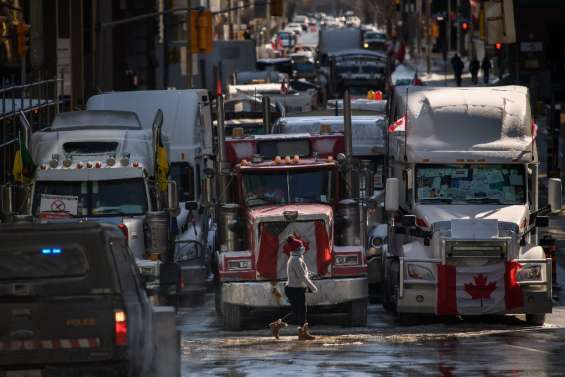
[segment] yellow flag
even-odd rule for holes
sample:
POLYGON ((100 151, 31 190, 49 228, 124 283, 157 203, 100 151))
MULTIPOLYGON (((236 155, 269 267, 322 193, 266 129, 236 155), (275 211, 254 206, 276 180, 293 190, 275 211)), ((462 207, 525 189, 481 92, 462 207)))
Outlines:
POLYGON ((157 166, 157 170, 156 179, 159 190, 163 192, 167 190, 168 183, 169 167, 167 152, 163 146, 159 145, 157 149, 157 160, 156 162, 157 166))
POLYGON ((16 182, 24 183, 23 168, 23 164, 21 152, 20 150, 16 151, 16 152, 14 160, 13 165, 12 173, 16 182))

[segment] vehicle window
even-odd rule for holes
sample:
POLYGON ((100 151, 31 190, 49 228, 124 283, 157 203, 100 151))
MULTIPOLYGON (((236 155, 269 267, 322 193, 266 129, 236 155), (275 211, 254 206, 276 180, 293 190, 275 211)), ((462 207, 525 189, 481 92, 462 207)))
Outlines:
POLYGON ((40 211, 42 195, 74 196, 78 197, 77 215, 82 216, 88 215, 89 200, 88 191, 88 182, 68 182, 46 181, 37 181, 35 185, 35 190, 32 213, 37 216, 40 216, 40 211))
POLYGON ((171 177, 176 183, 179 196, 179 201, 183 202, 195 200, 194 189, 194 172, 193 168, 189 163, 185 162, 176 162, 171 164, 171 177))
POLYGON ((51 246, 44 245, 36 247, 24 246, 20 248, 15 246, 0 246, 0 280, 35 279, 41 279, 67 277, 77 277, 86 275, 89 269, 89 267, 85 253, 80 247, 76 246, 71 247, 51 246))
POLYGON ((92 207, 91 212, 92 216, 111 215, 140 215, 147 212, 147 199, 144 181, 141 179, 127 179, 129 180, 109 181, 95 181, 91 182, 92 207))
POLYGON ((523 165, 497 164, 473 165, 469 164, 462 165, 419 165, 416 169, 416 201, 422 204, 442 202, 453 204, 472 204, 476 203, 489 204, 524 204, 526 200, 526 184, 525 169, 523 165))
POLYGON ((128 257, 128 250, 124 248, 120 241, 114 238, 110 243, 112 249, 112 253, 115 261, 118 273, 118 277, 123 291, 131 294, 135 292, 136 290, 135 282, 131 279, 131 273, 129 265, 131 263, 128 257))
POLYGON ((331 176, 332 176, 330 171, 308 171, 306 172, 293 172, 289 174, 289 189, 290 187, 289 199, 291 203, 330 203, 332 193, 331 176))

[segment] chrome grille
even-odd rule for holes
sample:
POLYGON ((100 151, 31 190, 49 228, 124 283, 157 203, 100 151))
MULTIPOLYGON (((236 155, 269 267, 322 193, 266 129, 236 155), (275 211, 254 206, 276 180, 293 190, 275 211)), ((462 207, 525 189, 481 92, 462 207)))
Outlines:
POLYGON ((496 259, 505 259, 507 254, 507 244, 503 241, 446 241, 446 259, 463 258, 473 258, 496 259))

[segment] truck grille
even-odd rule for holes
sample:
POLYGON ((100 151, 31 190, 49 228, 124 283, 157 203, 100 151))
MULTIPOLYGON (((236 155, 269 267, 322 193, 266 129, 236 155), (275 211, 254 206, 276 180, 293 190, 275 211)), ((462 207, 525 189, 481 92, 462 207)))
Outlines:
POLYGON ((446 244, 446 259, 469 258, 494 259, 505 259, 507 254, 507 246, 506 242, 496 241, 448 241, 446 244))

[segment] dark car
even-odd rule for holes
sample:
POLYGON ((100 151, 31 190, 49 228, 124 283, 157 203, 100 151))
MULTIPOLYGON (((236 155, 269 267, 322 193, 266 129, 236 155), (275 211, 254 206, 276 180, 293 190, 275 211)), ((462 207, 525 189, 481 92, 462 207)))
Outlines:
MULTIPOLYGON (((0 351, 0 377, 101 376, 155 376, 162 352, 175 350, 176 329, 161 325, 163 308, 154 308, 149 303, 133 257, 127 246, 123 233, 116 226, 85 222, 81 223, 67 223, 0 225, 0 351), (158 344, 154 330, 156 326, 171 339, 170 344, 158 344)), ((176 368, 158 375, 178 375, 176 368)))
POLYGON ((387 46, 387 39, 386 34, 382 32, 369 31, 364 34, 363 48, 375 51, 385 51, 387 46))

